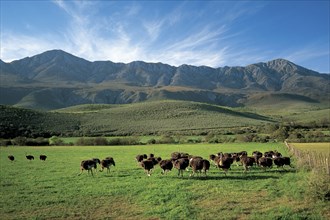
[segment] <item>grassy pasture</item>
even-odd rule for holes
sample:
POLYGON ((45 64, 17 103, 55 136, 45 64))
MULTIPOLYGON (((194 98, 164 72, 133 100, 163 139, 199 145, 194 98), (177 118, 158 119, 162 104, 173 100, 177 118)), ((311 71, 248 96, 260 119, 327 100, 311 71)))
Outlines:
POLYGON ((296 148, 305 151, 312 151, 326 155, 330 155, 330 143, 290 143, 296 148))
POLYGON ((185 171, 184 178, 177 177, 177 171, 173 170, 166 175, 161 175, 160 167, 156 167, 151 177, 147 176, 134 160, 136 155, 142 153, 152 153, 163 158, 169 158, 170 153, 174 151, 181 151, 207 158, 211 153, 247 150, 250 155, 255 150, 265 151, 277 150, 287 155, 284 144, 232 143, 231 144, 155 145, 132 146, 58 147, 14 147, 0 148, 0 176, 1 188, 0 213, 1 219, 119 219, 259 219, 263 218, 272 219, 327 219, 330 215, 327 204, 319 202, 311 201, 306 193, 307 184, 305 180, 307 174, 290 168, 285 171, 275 168, 264 171, 258 168, 253 168, 248 174, 243 174, 242 167, 233 166, 226 176, 212 166, 206 178, 202 176, 189 177, 189 173, 185 171), (112 168, 110 174, 98 172, 94 177, 84 172, 81 176, 77 176, 81 160, 97 157, 101 159, 107 156, 113 156, 117 166, 112 168), (49 157, 43 162, 37 158, 33 161, 25 160, 25 154, 31 154, 37 156, 44 153, 49 157), (12 163, 6 158, 10 154, 14 155, 16 159, 12 163))
POLYGON ((326 109, 319 109, 315 110, 311 109, 308 110, 308 109, 302 112, 295 112, 291 114, 284 115, 284 120, 289 120, 294 121, 300 123, 308 123, 313 122, 322 123, 325 121, 329 121, 330 119, 330 109, 328 108, 324 108, 326 109))
POLYGON ((270 118, 250 112, 241 112, 236 109, 203 103, 182 101, 165 100, 167 101, 158 101, 119 105, 81 105, 58 110, 55 112, 76 115, 80 118, 80 126, 83 131, 106 135, 110 134, 114 135, 131 134, 145 134, 169 131, 188 131, 217 129, 221 128, 252 125, 260 125, 266 123, 273 122, 270 118))

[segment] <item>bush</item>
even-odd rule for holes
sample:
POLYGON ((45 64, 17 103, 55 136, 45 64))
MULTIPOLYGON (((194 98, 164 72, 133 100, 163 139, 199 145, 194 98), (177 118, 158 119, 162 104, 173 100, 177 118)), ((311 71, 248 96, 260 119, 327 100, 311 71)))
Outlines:
POLYGON ((277 139, 282 141, 288 138, 289 134, 289 128, 284 126, 279 127, 276 131, 275 130, 272 134, 272 138, 277 139))
POLYGON ((214 136, 208 140, 208 143, 222 143, 222 140, 216 136, 214 136))
POLYGON ((76 145, 81 146, 104 146, 109 144, 109 143, 105 137, 98 137, 96 138, 80 138, 76 141, 76 145))
POLYGON ((134 137, 128 137, 126 138, 113 138, 108 141, 108 145, 135 145, 140 144, 139 139, 140 138, 134 137))
POLYGON ((147 142, 147 144, 156 144, 157 140, 156 142, 156 139, 152 138, 153 139, 149 139, 147 142))
POLYGON ((58 137, 56 136, 51 136, 53 137, 49 138, 49 145, 53 145, 58 146, 64 145, 64 141, 58 137))
POLYGON ((17 137, 13 139, 12 143, 15 145, 21 146, 25 146, 26 144, 27 138, 25 137, 17 137))
POLYGON ((238 141, 243 142, 253 142, 253 141, 255 137, 256 136, 252 134, 249 134, 245 135, 239 135, 237 138, 238 141))
POLYGON ((158 143, 163 144, 172 144, 176 143, 175 139, 173 137, 166 135, 164 136, 162 136, 158 141, 158 143))
POLYGON ((0 146, 6 146, 13 145, 11 141, 9 140, 3 139, 1 140, 0 141, 0 146))
POLYGON ((21 137, 17 137, 11 141, 13 145, 22 146, 48 146, 49 144, 49 142, 47 138, 39 137, 34 139, 32 138, 21 137))
POLYGON ((228 143, 232 143, 236 141, 236 138, 234 137, 227 137, 229 136, 225 137, 221 140, 224 142, 228 143))
POLYGON ((194 138, 190 138, 186 140, 186 143, 201 143, 202 142, 202 138, 192 139, 194 138))
POLYGON ((106 138, 102 137, 96 137, 98 138, 94 138, 94 145, 99 146, 103 146, 108 145, 108 140, 106 138))
POLYGON ((214 139, 216 137, 214 133, 208 133, 206 137, 205 136, 205 141, 209 143, 210 143, 210 140, 214 139))
POLYGON ((49 146, 49 142, 47 138, 39 137, 35 139, 27 139, 25 143, 26 146, 49 146))
POLYGON ((76 142, 75 145, 80 146, 92 146, 94 145, 94 141, 93 138, 87 138, 81 137, 83 138, 79 138, 76 142))

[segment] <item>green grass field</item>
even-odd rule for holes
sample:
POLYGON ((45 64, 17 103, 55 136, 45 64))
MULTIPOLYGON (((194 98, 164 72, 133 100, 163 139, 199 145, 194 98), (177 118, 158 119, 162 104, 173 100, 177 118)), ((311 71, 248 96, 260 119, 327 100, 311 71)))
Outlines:
POLYGON ((202 176, 189 177, 189 172, 185 172, 183 178, 177 177, 177 170, 173 170, 166 175, 161 175, 161 169, 157 166, 149 178, 135 161, 135 155, 143 153, 152 153, 163 158, 169 158, 172 151, 180 151, 208 158, 209 154, 221 152, 232 152, 246 150, 251 154, 255 150, 265 151, 272 150, 277 150, 287 155, 283 144, 270 143, 266 144, 250 143, 234 143, 230 144, 156 145, 103 147, 12 147, 0 148, 1 182, 0 219, 7 219, 264 219, 328 219, 330 215, 327 203, 310 199, 306 190, 308 186, 306 180, 307 172, 297 172, 292 167, 285 170, 275 168, 264 171, 258 168, 254 168, 245 175, 242 168, 234 165, 227 176, 212 166, 206 178, 202 176), (77 177, 81 160, 97 157, 101 159, 109 156, 115 157, 116 166, 111 168, 111 174, 99 172, 93 177, 86 172, 77 177), (31 154, 37 157, 42 153, 48 156, 47 161, 41 161, 37 158, 33 161, 29 161, 25 158, 25 154, 31 154), (16 159, 13 163, 6 158, 10 154, 14 155, 16 159))

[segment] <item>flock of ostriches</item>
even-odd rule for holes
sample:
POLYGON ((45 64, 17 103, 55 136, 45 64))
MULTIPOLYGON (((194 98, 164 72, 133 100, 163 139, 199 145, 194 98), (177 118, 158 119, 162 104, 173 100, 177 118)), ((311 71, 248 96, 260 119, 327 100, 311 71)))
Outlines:
POLYGON ((211 165, 210 161, 218 168, 223 170, 226 175, 232 164, 235 162, 238 167, 241 164, 244 168, 244 172, 248 171, 250 167, 255 166, 259 166, 265 169, 268 168, 272 168, 274 163, 278 167, 283 167, 287 165, 291 167, 291 161, 289 157, 283 157, 282 154, 276 151, 268 151, 263 154, 257 150, 253 152, 252 156, 248 156, 247 151, 243 151, 238 153, 224 153, 220 152, 215 155, 213 154, 209 155, 209 160, 205 159, 200 156, 193 156, 187 153, 177 152, 173 152, 170 159, 163 160, 159 157, 155 157, 152 153, 149 157, 145 154, 136 156, 136 160, 140 165, 146 172, 149 177, 153 168, 158 164, 162 170, 162 174, 166 174, 167 172, 172 170, 173 167, 178 170, 178 176, 183 176, 183 172, 190 167, 192 170, 191 176, 197 173, 202 173, 206 176, 207 171, 209 170, 211 165))
MULTIPOLYGON (((162 170, 162 174, 165 174, 175 168, 178 170, 178 176, 183 177, 183 172, 190 167, 192 170, 191 176, 197 173, 201 173, 205 175, 210 168, 211 162, 219 169, 223 170, 225 174, 230 170, 232 164, 236 163, 237 166, 241 165, 244 169, 244 173, 248 171, 251 166, 258 166, 264 169, 271 168, 275 165, 282 168, 286 165, 292 167, 291 162, 289 157, 283 157, 282 154, 276 151, 270 151, 263 153, 255 150, 250 157, 246 151, 236 153, 224 153, 220 152, 215 155, 213 154, 209 155, 209 160, 204 159, 200 156, 193 156, 187 153, 179 152, 173 152, 170 159, 163 160, 161 157, 155 157, 154 154, 150 154, 149 157, 145 154, 137 155, 135 159, 140 166, 144 169, 148 176, 151 176, 151 172, 158 164, 162 170)), ((89 160, 83 160, 80 165, 81 172, 78 175, 82 174, 84 170, 93 175, 93 169, 96 173, 98 163, 101 167, 99 171, 102 172, 106 167, 108 174, 110 171, 110 167, 115 165, 114 157, 108 157, 102 160, 97 158, 93 158, 89 160)), ((34 156, 30 155, 26 155, 27 160, 34 160, 34 156)), ((45 161, 47 157, 46 155, 40 155, 39 159, 45 161)), ((13 155, 9 155, 8 157, 12 162, 15 159, 13 155)))
MULTIPOLYGON (((32 155, 26 155, 26 159, 31 160, 29 161, 34 160, 34 156, 32 155)), ((47 158, 47 156, 45 155, 40 155, 39 158, 40 160, 45 161, 47 158)), ((15 159, 16 158, 12 155, 9 155, 8 158, 10 161, 14 161, 15 159)))

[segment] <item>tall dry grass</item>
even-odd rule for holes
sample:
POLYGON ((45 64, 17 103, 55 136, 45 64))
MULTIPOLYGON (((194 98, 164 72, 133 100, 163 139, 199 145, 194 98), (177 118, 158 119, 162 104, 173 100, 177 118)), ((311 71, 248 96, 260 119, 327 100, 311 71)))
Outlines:
POLYGON ((296 163, 298 168, 303 168, 316 171, 330 175, 330 166, 329 162, 330 154, 320 153, 319 152, 302 150, 295 148, 294 145, 290 144, 285 141, 285 144, 289 151, 290 152, 296 157, 297 161, 296 163))
POLYGON ((307 182, 309 186, 308 191, 310 196, 325 201, 330 201, 330 177, 329 154, 319 153, 320 152, 301 150, 296 148, 291 144, 290 144, 285 141, 285 144, 289 151, 295 156, 296 160, 296 165, 298 169, 306 169, 311 171, 308 177, 307 182))

